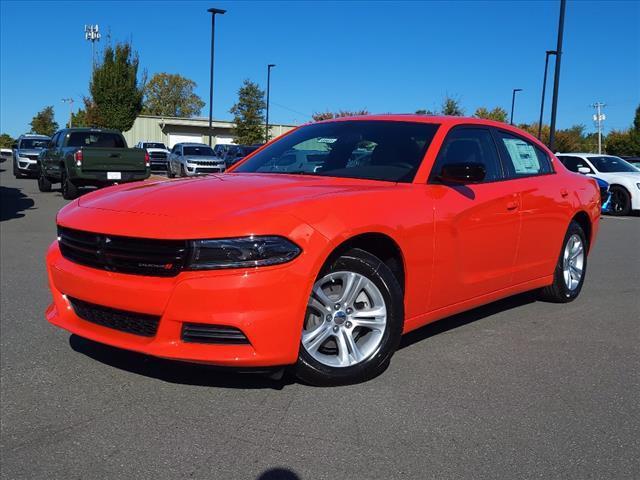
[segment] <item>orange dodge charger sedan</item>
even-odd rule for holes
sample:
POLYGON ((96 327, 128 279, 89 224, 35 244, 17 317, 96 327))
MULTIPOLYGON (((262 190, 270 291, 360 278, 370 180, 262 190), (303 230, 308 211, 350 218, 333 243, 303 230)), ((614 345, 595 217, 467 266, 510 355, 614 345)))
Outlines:
POLYGON ((530 135, 503 123, 468 118, 407 115, 383 115, 339 119, 302 126, 263 146, 224 174, 114 186, 85 195, 62 209, 57 216, 58 238, 49 248, 46 261, 53 302, 45 313, 48 321, 78 335, 105 344, 168 359, 254 369, 291 365, 298 378, 311 384, 330 385, 364 381, 386 368, 404 333, 444 317, 524 291, 539 289, 542 297, 561 304, 579 296, 585 277, 588 257, 599 227, 600 195, 595 180, 566 170, 547 148, 530 135))

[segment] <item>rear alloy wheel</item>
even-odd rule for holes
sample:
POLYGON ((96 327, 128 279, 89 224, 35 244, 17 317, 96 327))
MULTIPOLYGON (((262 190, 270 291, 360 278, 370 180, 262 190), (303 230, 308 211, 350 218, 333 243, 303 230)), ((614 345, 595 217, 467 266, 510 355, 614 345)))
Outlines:
POLYGON ((577 298, 583 285, 586 273, 587 261, 587 244, 586 237, 582 228, 577 222, 571 222, 564 241, 562 251, 554 273, 554 280, 553 284, 543 289, 541 293, 542 299, 557 303, 565 303, 570 302, 577 298))
POLYGON ((61 175, 61 189, 63 198, 67 200, 72 200, 78 197, 78 187, 72 183, 67 174, 63 168, 61 175))
POLYGON ((299 358, 296 368, 296 375, 302 380, 311 384, 324 386, 355 383, 374 377, 386 368, 399 343, 403 325, 403 295, 397 280, 389 268, 376 257, 360 249, 352 249, 335 260, 321 272, 313 287, 308 303, 302 332, 299 358))
POLYGON ((50 181, 46 177, 41 169, 39 173, 37 181, 39 190, 41 192, 50 192, 52 187, 52 185, 50 181))
POLYGON ((611 194, 611 202, 610 213, 615 216, 626 216, 630 214, 631 210, 631 198, 629 193, 624 187, 618 186, 613 186, 610 188, 611 194))
POLYGON ((180 177, 186 177, 187 175, 184 165, 181 162, 180 167, 180 177))

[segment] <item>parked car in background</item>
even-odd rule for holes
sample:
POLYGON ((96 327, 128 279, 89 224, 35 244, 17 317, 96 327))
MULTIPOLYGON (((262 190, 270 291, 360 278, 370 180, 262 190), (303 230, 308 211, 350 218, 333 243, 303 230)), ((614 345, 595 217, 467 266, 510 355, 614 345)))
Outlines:
POLYGON ((230 144, 216 144, 213 148, 214 154, 219 158, 224 159, 228 150, 234 145, 230 144))
POLYGON ((306 383, 330 385, 364 381, 384 371, 404 334, 444 317, 524 291, 540 289, 542 298, 559 303, 577 299, 586 277, 588 256, 600 226, 600 195, 595 179, 569 172, 538 139, 507 124, 474 118, 409 115, 379 115, 311 123, 285 134, 219 176, 209 176, 197 181, 157 181, 140 186, 123 185, 90 194, 62 209, 57 216, 58 236, 49 248, 46 261, 53 302, 45 312, 48 322, 94 341, 167 359, 256 369, 287 365, 306 383), (323 152, 322 168, 297 174, 266 166, 295 150, 323 152), (362 145, 368 145, 372 155, 366 164, 349 163, 362 145))
POLYGON ((262 145, 232 145, 227 151, 225 155, 224 160, 226 167, 228 168, 238 162, 251 153, 259 148, 262 145))
POLYGON ((46 192, 50 191, 53 183, 61 183, 62 196, 66 199, 74 199, 78 194, 78 188, 82 186, 94 186, 98 187, 146 179, 150 174, 150 162, 149 155, 145 150, 138 148, 128 148, 125 140, 121 133, 115 130, 88 128, 70 128, 61 130, 55 134, 40 157, 40 169, 38 184, 40 191, 46 192))
POLYGON ((557 158, 571 171, 603 179, 610 184, 611 202, 609 213, 619 216, 628 215, 634 210, 640 210, 640 170, 618 156, 584 153, 557 153, 557 158))
POLYGON ((13 173, 16 178, 27 176, 34 176, 38 175, 39 166, 38 165, 38 156, 43 149, 49 144, 50 137, 44 135, 32 134, 24 134, 17 139, 13 150, 13 173))
POLYGON ((0 162, 3 162, 7 160, 12 160, 13 158, 13 150, 9 148, 1 148, 0 151, 0 162))
POLYGON ((598 184, 600 190, 601 202, 601 209, 602 213, 609 213, 611 206, 611 196, 610 187, 609 183, 602 179, 597 177, 591 177, 595 179, 598 184))
POLYGON ((212 148, 206 144, 198 143, 178 143, 172 148, 169 159, 167 174, 171 179, 177 176, 181 177, 212 173, 219 173, 225 171, 225 165, 224 161, 216 156, 212 148))
POLYGON ((149 155, 151 171, 158 171, 167 172, 168 156, 170 152, 167 148, 164 143, 159 142, 139 141, 134 148, 140 148, 146 150, 149 155))
POLYGON ((622 156, 621 158, 623 159, 634 166, 640 170, 640 157, 635 157, 622 156))

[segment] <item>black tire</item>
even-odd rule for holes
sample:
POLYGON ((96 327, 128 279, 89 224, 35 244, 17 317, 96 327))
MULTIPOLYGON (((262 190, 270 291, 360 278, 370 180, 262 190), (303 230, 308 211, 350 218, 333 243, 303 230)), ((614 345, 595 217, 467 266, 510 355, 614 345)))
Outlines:
POLYGON ((375 256, 361 249, 351 249, 335 259, 328 262, 318 276, 318 280, 332 272, 342 271, 355 272, 365 277, 375 285, 382 295, 387 312, 387 320, 386 327, 379 344, 373 352, 364 360, 352 366, 336 367, 327 365, 317 360, 300 344, 298 360, 294 368, 296 377, 300 380, 309 384, 320 386, 332 386, 358 383, 372 378, 383 372, 387 367, 400 342, 402 334, 404 321, 404 303, 402 290, 396 278, 389 268, 375 256))
POLYGON ((23 178, 23 174, 18 168, 16 159, 14 159, 13 164, 13 174, 16 179, 19 178, 23 178))
POLYGON ((587 272, 588 254, 587 256, 588 246, 588 242, 581 226, 576 221, 571 221, 563 242, 562 247, 554 273, 554 282, 540 291, 540 296, 542 300, 555 303, 567 303, 576 299, 579 295, 583 286, 587 272), (564 254, 567 244, 573 235, 577 235, 581 239, 584 250, 584 256, 582 266, 582 274, 577 287, 570 289, 567 285, 564 276, 564 254))
POLYGON ((40 192, 50 192, 52 188, 52 184, 51 182, 44 174, 41 170, 38 176, 38 187, 40 192))
POLYGON ((167 177, 170 178, 175 178, 175 174, 172 169, 171 164, 168 164, 167 167, 167 177))
POLYGON ((628 216, 631 212, 631 197, 628 191, 622 186, 615 185, 610 187, 611 195, 611 204, 610 211, 611 215, 618 216, 628 216))
POLYGON ((187 175, 184 165, 181 162, 180 167, 180 177, 186 177, 187 175))
POLYGON ((61 173, 61 190, 63 198, 67 200, 72 200, 78 197, 78 187, 72 183, 72 182, 68 177, 66 170, 63 169, 61 173))

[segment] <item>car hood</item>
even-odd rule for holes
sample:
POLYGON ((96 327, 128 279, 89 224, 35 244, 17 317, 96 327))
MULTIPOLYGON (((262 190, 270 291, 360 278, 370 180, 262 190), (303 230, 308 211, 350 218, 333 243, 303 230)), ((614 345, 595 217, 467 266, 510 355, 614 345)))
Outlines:
POLYGON ((188 161, 195 161, 193 162, 202 161, 211 161, 220 162, 223 160, 219 158, 214 156, 185 156, 184 158, 188 161))
POLYGON ((58 223, 73 228, 100 231, 109 226, 108 233, 155 238, 193 238, 209 236, 230 236, 258 232, 263 224, 272 229, 281 222, 281 217, 304 219, 304 203, 312 199, 328 195, 355 194, 391 188, 396 184, 376 181, 298 175, 245 173, 239 174, 226 174, 119 185, 90 193, 64 208, 59 214, 58 223))

